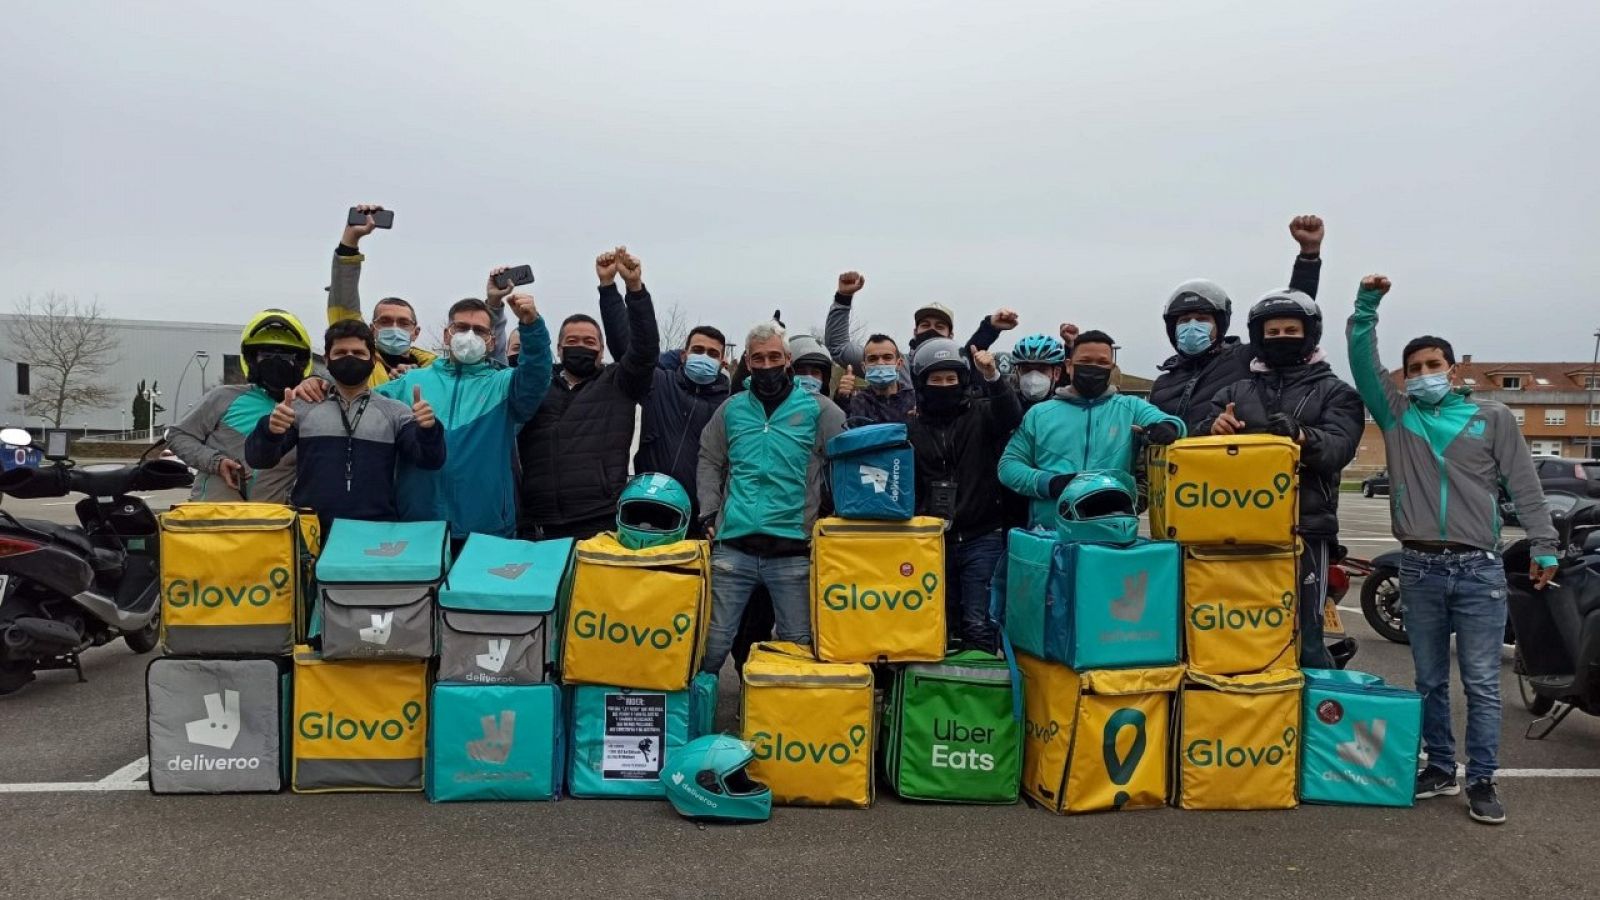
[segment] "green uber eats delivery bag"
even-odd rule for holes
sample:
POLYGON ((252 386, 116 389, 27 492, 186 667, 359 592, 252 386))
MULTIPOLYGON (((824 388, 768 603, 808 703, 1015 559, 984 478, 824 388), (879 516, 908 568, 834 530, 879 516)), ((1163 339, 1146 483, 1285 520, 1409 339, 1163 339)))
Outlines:
POLYGON ((688 690, 672 691, 647 690, 595 685, 568 685, 571 749, 567 782, 570 795, 582 798, 665 798, 665 787, 659 779, 665 757, 693 739, 712 731, 717 697, 717 676, 701 672, 692 679, 688 690))
POLYGON ((1009 667, 1003 658, 975 650, 953 654, 940 663, 909 664, 897 672, 884 714, 883 771, 893 789, 901 798, 947 802, 1009 804, 1018 800, 1022 757, 1022 728, 1009 667))

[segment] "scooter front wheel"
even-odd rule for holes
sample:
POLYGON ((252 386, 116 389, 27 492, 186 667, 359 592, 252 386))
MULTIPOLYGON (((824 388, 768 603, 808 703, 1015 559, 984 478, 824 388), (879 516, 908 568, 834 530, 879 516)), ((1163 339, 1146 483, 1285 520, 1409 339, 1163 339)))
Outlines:
POLYGON ((137 654, 143 654, 153 651, 159 642, 159 616, 151 620, 147 625, 137 631, 125 633, 122 637, 130 650, 137 654))
POLYGON ((1526 674, 1519 647, 1514 654, 1513 669, 1517 677, 1519 692, 1524 707, 1535 716, 1543 716, 1552 710, 1556 701, 1552 698, 1539 694, 1526 674))

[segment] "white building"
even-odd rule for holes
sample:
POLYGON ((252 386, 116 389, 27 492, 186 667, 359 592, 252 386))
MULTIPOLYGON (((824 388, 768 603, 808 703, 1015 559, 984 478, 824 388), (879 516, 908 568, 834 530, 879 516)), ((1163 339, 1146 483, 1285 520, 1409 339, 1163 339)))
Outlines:
MULTIPOLYGON (((117 387, 118 399, 106 407, 69 412, 62 426, 78 431, 106 433, 132 430, 134 395, 141 379, 158 390, 155 420, 157 431, 179 419, 197 403, 204 391, 226 381, 242 381, 238 354, 242 324, 217 324, 121 319, 106 319, 119 340, 118 358, 103 380, 117 387)), ((13 314, 0 314, 0 417, 0 424, 38 429, 51 425, 41 414, 25 415, 25 397, 38 383, 26 365, 15 362, 10 351, 10 323, 18 317, 13 314)))

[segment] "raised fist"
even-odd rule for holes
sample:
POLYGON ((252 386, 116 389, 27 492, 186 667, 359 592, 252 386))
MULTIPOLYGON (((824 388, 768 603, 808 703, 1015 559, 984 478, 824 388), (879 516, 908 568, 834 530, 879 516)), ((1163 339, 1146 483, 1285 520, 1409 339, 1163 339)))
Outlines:
POLYGON ((865 279, 861 273, 853 271, 848 271, 839 275, 836 290, 838 294, 849 297, 853 296, 864 287, 865 279))
POLYGON ((618 272, 622 277, 629 292, 636 292, 642 289, 642 264, 638 258, 627 252, 626 246, 619 246, 615 252, 615 256, 618 272))
POLYGON ((612 250, 601 253, 596 257, 595 266, 597 276, 601 287, 613 284, 617 275, 618 267, 617 252, 612 250))
POLYGON ((1290 233, 1300 246, 1301 255, 1311 257, 1319 255, 1324 236, 1324 224, 1322 219, 1315 215, 1300 215, 1293 218, 1289 224, 1290 233))
POLYGON ((1019 322, 1018 312, 1008 308, 1001 308, 989 317, 990 323, 994 328, 1000 331, 1008 331, 1016 328, 1019 322))
POLYGON ((1391 288, 1391 282, 1389 278, 1380 274, 1372 274, 1363 278, 1360 286, 1363 291, 1375 291, 1384 296, 1391 288))
POLYGON ((1070 323, 1064 323, 1060 325, 1059 334, 1065 346, 1066 351, 1070 353, 1080 332, 1079 328, 1076 324, 1070 323))
POLYGON ((531 294, 516 293, 507 298, 507 302, 520 323, 525 324, 531 324, 537 320, 539 315, 533 298, 531 294))

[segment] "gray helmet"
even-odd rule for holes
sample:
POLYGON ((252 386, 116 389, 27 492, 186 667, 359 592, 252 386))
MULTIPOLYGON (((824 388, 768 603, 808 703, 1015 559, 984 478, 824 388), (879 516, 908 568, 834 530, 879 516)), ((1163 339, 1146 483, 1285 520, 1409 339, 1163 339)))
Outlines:
POLYGON ((1169 341, 1176 345, 1176 321, 1183 313, 1200 312, 1212 315, 1216 319, 1215 341, 1220 341, 1227 334, 1231 318, 1231 300, 1224 289, 1215 282, 1204 279, 1192 279, 1182 283, 1175 288, 1165 305, 1163 316, 1169 341))
POLYGON ((810 334, 802 334, 789 337, 788 344, 792 359, 792 364, 797 366, 804 364, 818 365, 831 370, 832 364, 831 357, 820 341, 810 334))
POLYGON ((913 380, 917 383, 922 383, 928 374, 934 371, 949 369, 964 375, 969 371, 967 362, 961 353, 961 347, 956 341, 946 338, 931 338, 920 343, 912 355, 911 366, 913 380))

